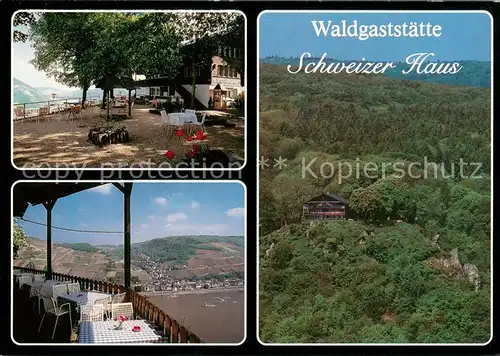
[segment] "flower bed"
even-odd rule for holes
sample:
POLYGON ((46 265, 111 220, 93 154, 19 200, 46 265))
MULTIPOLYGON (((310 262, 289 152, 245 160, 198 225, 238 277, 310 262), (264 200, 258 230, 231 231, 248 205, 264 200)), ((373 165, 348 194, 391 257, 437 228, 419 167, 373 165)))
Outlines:
POLYGON ((105 122, 105 123, 92 127, 89 132, 88 137, 89 141, 97 145, 102 146, 109 144, 129 142, 129 134, 126 130, 126 126, 119 126, 114 123, 110 122, 105 122))

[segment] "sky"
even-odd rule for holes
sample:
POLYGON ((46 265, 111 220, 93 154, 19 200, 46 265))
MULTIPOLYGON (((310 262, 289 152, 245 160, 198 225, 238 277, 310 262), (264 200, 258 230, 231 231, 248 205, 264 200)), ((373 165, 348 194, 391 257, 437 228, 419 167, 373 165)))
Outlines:
MULTIPOLYGON (((244 224, 244 187, 238 183, 162 183, 134 183, 131 198, 131 237, 132 243, 169 236, 192 235, 244 236, 245 229, 244 224)), ((52 226, 81 230, 123 231, 123 194, 111 184, 107 184, 71 195, 56 201, 52 215, 52 226)), ((52 238, 53 242, 86 242, 96 245, 114 245, 123 244, 123 234, 102 234, 71 232, 53 229, 52 238)), ((46 224, 46 212, 43 206, 29 206, 23 218, 46 224)), ((46 227, 19 221, 27 234, 26 235, 46 239, 46 227)))
POLYGON ((436 60, 472 60, 489 61, 491 57, 491 20, 487 13, 466 14, 462 13, 391 13, 352 14, 331 12, 327 13, 266 13, 261 15, 259 23, 259 58, 270 56, 291 57, 299 57, 303 52, 308 52, 317 57, 327 52, 329 58, 335 58, 345 60, 360 60, 363 56, 366 60, 391 61, 398 61, 403 60, 410 54, 421 52, 434 52, 436 60), (354 20, 358 20, 359 25, 401 24, 405 22, 430 23, 434 25, 440 25, 442 29, 440 37, 429 37, 411 38, 407 37, 391 38, 371 38, 364 41, 354 38, 317 37, 311 22, 312 20, 323 21, 331 20, 335 24, 340 24, 341 20, 346 20, 348 25, 354 20))
MULTIPOLYGON (((12 76, 33 87, 51 87, 61 89, 71 89, 66 86, 56 82, 53 78, 47 77, 44 72, 36 70, 34 66, 29 63, 34 57, 34 51, 31 45, 31 41, 24 42, 13 42, 13 51, 11 64, 12 66, 12 76)), ((19 26, 15 28, 25 32, 24 26, 19 26)))

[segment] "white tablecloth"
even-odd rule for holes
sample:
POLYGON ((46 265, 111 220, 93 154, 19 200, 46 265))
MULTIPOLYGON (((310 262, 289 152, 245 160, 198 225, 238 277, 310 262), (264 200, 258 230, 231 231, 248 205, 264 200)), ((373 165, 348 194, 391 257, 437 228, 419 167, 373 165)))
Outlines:
POLYGON ((109 344, 136 343, 155 343, 162 342, 163 337, 160 331, 156 329, 144 320, 131 320, 123 322, 121 330, 113 330, 119 323, 114 321, 81 322, 79 326, 79 336, 78 334, 79 343, 92 344, 109 344), (142 329, 137 332, 132 331, 133 326, 138 326, 142 329))
POLYGON ((197 117, 195 113, 172 113, 168 114, 170 124, 175 125, 182 125, 186 123, 197 123, 198 121, 197 117))
POLYGON ((75 303, 78 307, 82 305, 93 305, 96 300, 104 299, 112 296, 110 294, 95 292, 89 291, 91 292, 82 292, 74 293, 62 296, 60 296, 61 299, 75 303))

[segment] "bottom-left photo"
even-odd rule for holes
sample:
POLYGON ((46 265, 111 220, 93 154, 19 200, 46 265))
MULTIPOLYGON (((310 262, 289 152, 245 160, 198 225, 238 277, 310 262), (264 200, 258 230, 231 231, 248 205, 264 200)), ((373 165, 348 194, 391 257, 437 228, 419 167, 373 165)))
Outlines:
POLYGON ((75 182, 27 181, 18 182, 12 186, 12 274, 11 336, 14 343, 20 345, 140 345, 197 344, 238 345, 244 342, 246 335, 246 187, 238 181, 198 181, 75 182))

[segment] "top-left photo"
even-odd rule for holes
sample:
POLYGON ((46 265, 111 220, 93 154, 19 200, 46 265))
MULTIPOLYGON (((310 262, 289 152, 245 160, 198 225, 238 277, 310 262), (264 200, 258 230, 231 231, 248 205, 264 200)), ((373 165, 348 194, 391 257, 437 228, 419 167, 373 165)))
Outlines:
POLYGON ((80 170, 120 169, 135 170, 155 169, 182 170, 239 170, 246 164, 246 17, 242 12, 234 10, 201 11, 189 10, 162 11, 88 10, 23 10, 13 13, 12 20, 11 80, 12 130, 12 163, 15 168, 25 170, 41 169, 80 170))

